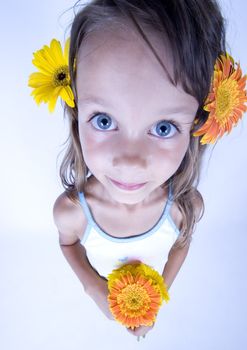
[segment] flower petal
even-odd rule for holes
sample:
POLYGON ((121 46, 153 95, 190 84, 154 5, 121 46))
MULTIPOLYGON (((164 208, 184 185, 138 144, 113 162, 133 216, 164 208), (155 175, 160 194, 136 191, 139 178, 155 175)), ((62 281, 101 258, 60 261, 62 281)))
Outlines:
POLYGON ((69 37, 66 41, 64 51, 64 59, 67 65, 68 65, 69 52, 70 44, 70 39, 69 37))
POLYGON ((72 90, 71 89, 69 86, 66 86, 61 89, 60 95, 63 100, 71 107, 75 107, 74 99, 72 90))
POLYGON ((54 38, 51 42, 50 46, 50 50, 52 58, 53 58, 57 65, 62 65, 66 64, 65 60, 64 59, 62 50, 61 45, 59 41, 55 39, 54 38))
POLYGON ((32 73, 29 78, 28 85, 29 86, 34 88, 39 87, 44 85, 49 86, 51 86, 51 78, 50 76, 39 72, 34 72, 36 73, 32 73))

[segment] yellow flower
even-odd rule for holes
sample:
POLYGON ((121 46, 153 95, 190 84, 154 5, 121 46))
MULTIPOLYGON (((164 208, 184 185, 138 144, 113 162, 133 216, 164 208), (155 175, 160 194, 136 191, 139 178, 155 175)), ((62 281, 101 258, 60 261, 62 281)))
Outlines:
POLYGON ((70 80, 68 62, 69 43, 70 39, 68 38, 65 45, 64 54, 62 50, 60 42, 55 39, 51 40, 50 47, 46 45, 41 49, 37 51, 33 54, 34 56, 32 63, 38 68, 39 72, 32 73, 29 78, 28 85, 34 89, 31 94, 33 96, 38 106, 41 102, 48 103, 49 112, 53 112, 59 95, 72 109, 75 106, 74 101, 74 96, 70 84, 70 80))
POLYGON ((239 120, 247 109, 245 105, 247 101, 247 93, 245 89, 247 75, 242 76, 242 72, 239 63, 235 63, 232 57, 227 52, 226 55, 221 55, 216 61, 210 91, 208 95, 204 106, 204 110, 210 112, 207 120, 201 128, 192 135, 195 136, 199 136, 204 135, 201 140, 202 144, 213 143, 226 132, 230 132, 232 128, 239 120))
POLYGON ((109 293, 108 297, 109 307, 115 319, 120 323, 129 328, 133 329, 142 325, 147 326, 151 326, 155 321, 157 313, 164 299, 167 303, 170 298, 167 291, 167 287, 162 276, 156 271, 147 265, 140 263, 135 264, 128 264, 112 271, 112 273, 108 275, 108 285, 109 293))

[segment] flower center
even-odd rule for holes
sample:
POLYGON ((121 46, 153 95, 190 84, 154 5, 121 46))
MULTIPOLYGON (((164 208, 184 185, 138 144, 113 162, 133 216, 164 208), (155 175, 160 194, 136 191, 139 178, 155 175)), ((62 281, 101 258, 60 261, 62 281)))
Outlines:
POLYGON ((70 84, 69 73, 68 66, 66 65, 62 66, 59 66, 61 67, 57 68, 53 76, 53 82, 54 86, 58 87, 59 86, 66 86, 70 84))
POLYGON ((237 82, 229 79, 228 80, 224 80, 219 86, 217 92, 216 100, 217 102, 216 109, 216 113, 217 119, 220 124, 225 124, 225 123, 228 119, 234 107, 237 103, 237 97, 238 93, 237 86, 237 82))
POLYGON ((150 298, 147 292, 143 287, 138 284, 131 284, 122 289, 121 293, 118 295, 117 300, 118 304, 122 304, 123 312, 131 312, 136 315, 144 315, 149 308, 150 300, 150 298))

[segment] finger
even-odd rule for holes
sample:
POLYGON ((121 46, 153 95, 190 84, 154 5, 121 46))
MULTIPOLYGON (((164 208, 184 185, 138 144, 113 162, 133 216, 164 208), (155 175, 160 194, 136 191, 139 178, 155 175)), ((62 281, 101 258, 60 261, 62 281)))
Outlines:
POLYGON ((133 332, 137 332, 135 331, 139 328, 138 327, 130 328, 132 327, 126 327, 127 330, 133 332))

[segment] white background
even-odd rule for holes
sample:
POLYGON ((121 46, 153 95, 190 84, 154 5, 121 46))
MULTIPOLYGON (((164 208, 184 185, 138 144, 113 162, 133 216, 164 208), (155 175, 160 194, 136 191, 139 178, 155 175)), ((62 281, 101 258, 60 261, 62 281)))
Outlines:
MULTIPOLYGON (((73 14, 72 10, 63 15, 64 11, 74 5, 74 0, 44 1, 22 1, 2 2, 0 17, 1 52, 0 59, 1 75, 0 84, 1 114, 0 142, 1 158, 1 172, 0 176, 1 192, 0 260, 1 272, 0 313, 0 346, 2 350, 24 349, 29 350, 114 349, 162 349, 177 350, 183 349, 220 350, 244 349, 247 343, 246 324, 247 307, 246 256, 247 235, 246 202, 247 126, 246 115, 233 132, 218 143, 213 152, 209 152, 199 188, 205 198, 206 212, 198 226, 187 258, 170 290, 171 302, 162 306, 155 326, 140 343, 122 326, 106 318, 94 303, 84 292, 82 286, 63 256, 58 244, 58 234, 53 222, 52 209, 54 201, 63 190, 59 180, 57 157, 67 136, 67 125, 59 102, 53 114, 49 114, 47 105, 37 106, 30 94, 31 90, 27 85, 29 74, 36 70, 32 63, 32 53, 51 41, 53 37, 64 43, 65 33, 73 14)), ((246 31, 247 6, 244 0, 222 0, 223 13, 227 20, 227 39, 232 56, 241 63, 243 71, 247 73, 246 31)))

